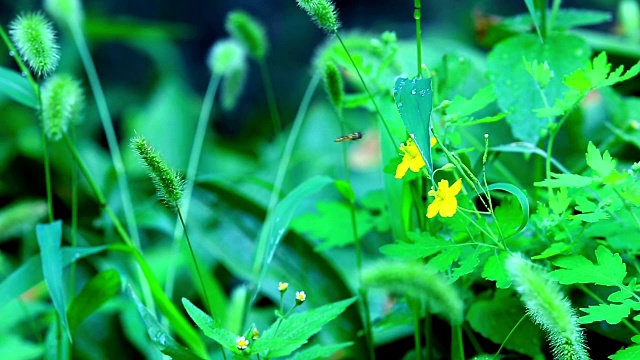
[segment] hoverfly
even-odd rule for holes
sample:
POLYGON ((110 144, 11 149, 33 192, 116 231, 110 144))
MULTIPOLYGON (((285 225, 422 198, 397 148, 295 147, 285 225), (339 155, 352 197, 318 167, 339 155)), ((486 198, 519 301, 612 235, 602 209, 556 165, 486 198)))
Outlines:
POLYGON ((336 140, 335 138, 335 142, 340 142, 357 140, 362 138, 362 133, 360 132, 355 132, 348 135, 339 137, 336 140))

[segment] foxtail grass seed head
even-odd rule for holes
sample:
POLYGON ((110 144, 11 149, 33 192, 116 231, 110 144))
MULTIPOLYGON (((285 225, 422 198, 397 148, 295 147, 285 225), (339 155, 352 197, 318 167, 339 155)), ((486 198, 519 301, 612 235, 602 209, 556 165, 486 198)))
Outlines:
POLYGON ((229 38, 218 41, 212 46, 207 59, 207 64, 213 73, 220 76, 234 69, 242 66, 246 58, 246 52, 241 44, 237 40, 229 38))
POLYGON ((556 282, 548 278, 547 273, 543 268, 530 262, 517 254, 512 254, 506 261, 505 267, 531 319, 540 326, 546 332, 551 345, 552 351, 555 359, 589 359, 584 340, 583 330, 578 326, 578 320, 573 309, 556 282))
POLYGON ((255 59, 264 59, 268 50, 268 42, 265 29, 258 21, 244 11, 238 11, 231 11, 226 18, 225 27, 228 33, 235 39, 245 46, 248 53, 255 59))
POLYGON ((51 23, 43 14, 38 12, 19 15, 9 25, 9 32, 11 39, 18 51, 21 57, 28 65, 37 76, 45 76, 54 71, 58 64, 60 55, 59 47, 56 41, 56 32, 51 23))
POLYGON ((49 14, 57 21, 61 23, 78 24, 82 22, 84 17, 83 8, 80 0, 44 0, 44 7, 49 14))
POLYGON ((60 75, 55 75, 47 79, 42 86, 41 94, 42 96, 42 116, 43 126, 46 134, 49 139, 55 141, 59 140, 67 131, 70 124, 77 123, 84 105, 84 94, 79 82, 75 80, 69 75, 64 74, 60 75))
POLYGON ((340 71, 337 65, 332 61, 327 61, 325 65, 324 74, 324 80, 325 90, 327 93, 330 100, 335 108, 339 110, 342 109, 343 103, 344 92, 344 88, 342 76, 340 71))
POLYGON ((149 170, 149 174, 156 188, 157 193, 169 208, 177 208, 183 195, 184 182, 179 173, 169 168, 166 164, 147 142, 144 137, 139 136, 132 139, 131 144, 132 147, 149 170))
POLYGON ((434 270, 430 269, 423 264, 416 262, 403 263, 405 262, 384 261, 373 265, 362 271, 362 284, 367 287, 381 288, 391 292, 428 301, 430 310, 443 315, 453 324, 461 324, 464 319, 463 311, 464 307, 463 302, 456 288, 434 270))
POLYGON ((298 5, 307 12, 312 19, 317 25, 319 27, 328 33, 336 33, 340 25, 335 6, 331 0, 297 0, 298 5))

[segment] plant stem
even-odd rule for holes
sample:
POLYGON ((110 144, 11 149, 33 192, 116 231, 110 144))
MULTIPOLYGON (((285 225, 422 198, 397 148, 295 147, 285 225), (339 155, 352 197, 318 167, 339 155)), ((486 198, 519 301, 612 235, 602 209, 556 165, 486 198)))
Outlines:
POLYGON ((408 297, 407 300, 409 306, 412 311, 413 315, 414 340, 415 352, 415 359, 422 360, 421 336, 420 335, 420 309, 421 307, 420 300, 414 297, 408 297))
POLYGON ((175 206, 180 222, 181 222, 187 244, 188 244, 189 249, 195 268, 197 275, 199 279, 205 304, 210 314, 213 314, 206 288, 194 251, 187 231, 186 225, 179 207, 176 202, 175 206))
MULTIPOLYGON (((181 204, 180 209, 183 213, 184 224, 186 224, 188 219, 190 204, 192 198, 194 185, 206 132, 211 114, 215 97, 220 81, 220 76, 212 73, 203 101, 193 142, 193 144, 188 162, 185 180, 184 195, 181 204)), ((176 267, 179 251, 179 240, 183 234, 183 228, 178 218, 174 227, 172 250, 173 255, 168 267, 166 279, 165 290, 167 296, 171 297, 173 293, 176 273, 176 267)))
MULTIPOLYGON (((47 199, 48 219, 51 224, 54 220, 54 215, 52 194, 51 175, 50 164, 48 150, 48 144, 46 134, 44 128, 42 128, 41 133, 43 148, 43 157, 45 174, 46 192, 47 199)), ((38 114, 38 118, 42 117, 38 114)), ((42 123, 42 121, 39 122, 42 123)))
POLYGON ((421 18, 421 0, 414 0, 414 17, 416 24, 416 35, 417 57, 417 74, 418 78, 422 78, 422 65, 421 42, 421 26, 420 22, 421 18))
POLYGON ((345 44, 337 31, 334 31, 335 34, 341 44, 352 64, 358 76, 374 107, 378 116, 383 124, 390 139, 392 144, 396 144, 396 142, 387 123, 382 114, 375 100, 359 70, 345 44))
POLYGON ((265 90, 266 94, 272 122, 274 130, 274 134, 277 139, 282 131, 282 127, 280 118, 276 102, 272 84, 266 62, 264 58, 260 58, 258 61, 265 90))
POLYGON ((504 346, 518 326, 526 319, 527 315, 525 314, 524 314, 507 335, 497 351, 494 356, 494 360, 498 359, 499 355, 499 354, 504 346))
POLYGON ((94 96, 107 141, 112 160, 113 165, 117 175, 118 184, 121 192, 121 199, 125 217, 129 232, 136 247, 140 249, 140 242, 128 184, 122 158, 111 117, 103 90, 94 64, 83 33, 79 23, 69 22, 68 25, 84 67, 94 96))

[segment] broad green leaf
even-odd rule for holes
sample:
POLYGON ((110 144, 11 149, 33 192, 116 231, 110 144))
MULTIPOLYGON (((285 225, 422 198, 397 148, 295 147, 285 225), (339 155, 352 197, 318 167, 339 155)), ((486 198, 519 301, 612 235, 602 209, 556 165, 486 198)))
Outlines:
POLYGON ((272 260, 278 245, 288 228, 291 220, 299 204, 306 198, 316 193, 326 186, 334 182, 334 180, 326 176, 317 176, 307 180, 298 186, 288 194, 278 203, 273 212, 269 213, 262 228, 258 242, 253 269, 254 276, 257 276, 256 284, 260 284, 266 273, 267 268, 272 260))
MULTIPOLYGON (((3 280, 0 284, 0 307, 4 306, 11 300, 16 298, 43 280, 43 274, 42 270, 43 266, 40 254, 36 254, 27 260, 17 269, 3 280)), ((65 266, 82 258, 88 256, 98 253, 107 249, 107 246, 99 246, 95 247, 80 248, 76 247, 62 247, 62 264, 65 266)))
POLYGON ((527 355, 534 358, 540 358, 542 354, 541 350, 543 342, 543 334, 539 327, 535 325, 528 318, 524 319, 516 328, 516 324, 525 316, 525 311, 520 301, 517 297, 511 295, 510 291, 502 291, 498 290, 492 299, 478 299, 473 302, 469 308, 466 318, 473 330, 497 344, 502 344, 511 331, 513 330, 508 341, 503 345, 508 349, 527 355))
POLYGON ((599 150, 590 140, 588 147, 586 157, 587 165, 597 173, 598 173, 601 178, 607 177, 611 172, 615 170, 616 165, 608 150, 601 155, 599 150))
POLYGON ((406 78, 398 78, 395 83, 394 90, 395 101, 402 120, 410 136, 415 142, 426 164, 428 173, 433 175, 433 166, 430 143, 431 135, 430 124, 431 114, 433 103, 433 92, 431 86, 431 78, 424 79, 415 77, 412 81, 406 78))
POLYGON ((455 261, 459 259, 462 253, 462 247, 458 247, 454 248, 449 248, 440 252, 434 256, 428 261, 428 265, 441 272, 449 270, 455 261))
POLYGON ((456 281, 461 277, 468 274, 472 273, 476 268, 480 262, 479 256, 483 253, 489 250, 487 247, 480 247, 475 249, 469 254, 460 259, 459 263, 459 267, 454 268, 449 279, 449 282, 452 283, 456 281))
POLYGON ((0 94, 3 94, 20 103, 28 107, 35 109, 39 109, 39 103, 33 88, 32 88, 27 79, 16 72, 7 68, 0 66, 0 94))
POLYGON ((77 327, 88 317, 100 308, 102 305, 121 292, 121 282, 119 273, 113 269, 101 272, 94 276, 72 300, 67 310, 70 331, 73 333, 77 327))
POLYGON ((563 76, 568 74, 581 67, 589 60, 590 52, 589 48, 582 38, 569 34, 551 33, 542 43, 537 35, 529 34, 523 34, 511 37, 496 45, 489 55, 487 61, 490 78, 494 84, 498 103, 502 111, 508 113, 507 122, 511 125, 512 133, 517 139, 536 144, 541 136, 540 131, 549 125, 548 119, 536 118, 533 110, 545 107, 543 99, 532 76, 528 74, 523 61, 523 56, 528 63, 535 60, 539 63, 547 62, 555 75, 549 82, 548 86, 541 90, 548 104, 553 104, 555 100, 561 98, 568 89, 562 82, 563 76))
POLYGON ((456 244, 451 241, 447 241, 440 238, 433 237, 426 233, 418 235, 414 233, 411 233, 407 236, 415 242, 413 243, 400 243, 385 245, 380 248, 380 252, 388 256, 389 256, 401 259, 419 259, 427 257, 442 251, 454 249, 465 245, 456 244))
POLYGON ((593 181, 593 179, 589 177, 586 177, 574 174, 563 174, 551 173, 551 177, 554 179, 546 179, 542 181, 534 183, 534 186, 542 187, 559 188, 579 188, 584 187, 590 185, 593 181))
POLYGON ((294 313, 280 322, 275 322, 270 328, 265 331, 259 339, 255 341, 252 347, 252 352, 260 352, 267 351, 266 357, 270 358, 272 357, 287 356, 307 342, 309 338, 321 330, 322 326, 334 319, 343 312, 357 299, 355 297, 319 307, 303 313, 294 313))
MULTIPOLYGON (((292 222, 292 227, 298 231, 308 233, 314 238, 322 240, 316 249, 322 251, 330 248, 348 245, 354 243, 353 228, 350 205, 342 201, 320 201, 316 206, 319 213, 310 213, 299 216, 292 222)), ((368 212, 360 209, 356 209, 357 235, 360 238, 372 230, 373 224, 368 212)))
POLYGON ((511 284, 511 280, 508 275, 505 269, 504 264, 505 260, 508 255, 508 253, 504 251, 500 251, 499 253, 493 254, 489 257, 485 263, 484 268, 482 273, 482 277, 488 280, 495 281, 496 283, 496 287, 504 289, 509 288, 511 284))
POLYGON ((485 87, 480 89, 474 94, 472 98, 468 99, 460 95, 456 95, 451 101, 450 105, 446 109, 446 114, 452 116, 466 117, 484 108, 496 100, 492 84, 485 87))
POLYGON ((610 324, 617 324, 629 316, 633 302, 627 301, 621 304, 600 304, 596 306, 590 306, 586 308, 579 309, 588 314, 580 317, 579 319, 579 323, 586 324, 598 321, 605 321, 610 324))
POLYGON ((37 222, 45 218, 47 213, 47 205, 45 200, 21 200, 7 205, 0 209, 0 241, 23 234, 27 231, 32 231, 37 222))
POLYGON ((45 358, 44 353, 45 347, 42 341, 38 343, 26 340, 23 334, 8 332, 3 332, 0 336, 0 356, 6 359, 24 360, 37 359, 41 359, 45 358))
POLYGON ((147 331, 151 340, 158 349, 164 354, 176 360, 197 360, 202 358, 193 353, 191 350, 178 344, 162 326, 151 312, 141 302, 129 286, 129 293, 134 301, 141 316, 147 327, 147 331))
POLYGON ((604 246, 600 246, 595 250, 597 261, 596 265, 584 257, 579 255, 562 257, 552 262, 561 269, 550 272, 550 276, 562 284, 591 283, 598 285, 624 287, 623 280, 626 275, 626 266, 623 262, 619 254, 613 254, 609 249, 604 246))
POLYGON ((223 328, 221 328, 219 323, 190 302, 187 298, 182 298, 182 302, 185 309, 189 315, 196 324, 204 333, 208 337, 214 340, 224 347, 235 353, 239 352, 235 344, 236 335, 223 328))
POLYGON ((608 357, 609 359, 614 360, 635 360, 640 358, 640 345, 634 345, 618 351, 614 354, 608 357))
POLYGON ((306 360, 325 359, 332 358, 332 355, 338 351, 344 348, 351 346, 354 343, 348 342, 330 345, 316 345, 303 349, 300 351, 296 352, 294 356, 289 359, 291 360, 306 360))
POLYGON ((71 341, 71 335, 67 318, 66 307, 65 293, 62 270, 64 266, 61 249, 62 233, 62 221, 59 220, 49 224, 38 224, 36 227, 36 235, 42 258, 42 272, 55 308, 61 321, 63 330, 71 341))

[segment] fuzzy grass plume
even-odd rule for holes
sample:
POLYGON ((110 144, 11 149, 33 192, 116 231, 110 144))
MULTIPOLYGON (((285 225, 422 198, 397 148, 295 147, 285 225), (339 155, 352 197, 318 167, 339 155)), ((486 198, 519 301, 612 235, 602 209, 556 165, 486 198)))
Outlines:
POLYGON ((548 278, 547 273, 544 269, 536 265, 516 254, 512 254, 506 261, 505 267, 532 321, 540 325, 547 334, 550 342, 554 358, 561 360, 576 360, 589 359, 584 340, 583 331, 578 325, 578 320, 573 309, 556 282, 548 278))
POLYGON ((449 284, 446 279, 436 272, 430 269, 423 264, 415 262, 406 263, 385 261, 377 263, 363 271, 362 282, 363 286, 381 288, 394 293, 424 299, 428 302, 431 310, 448 318, 451 324, 457 325, 462 323, 464 319, 463 312, 464 307, 463 302, 456 288, 449 284))
POLYGON ((230 39, 225 39, 215 42, 210 51, 207 60, 207 64, 213 73, 219 75, 223 75, 228 72, 232 71, 237 68, 246 67, 246 52, 243 46, 236 39, 228 38, 230 39))
POLYGON ((153 149, 147 142, 145 138, 141 136, 137 136, 131 140, 131 146, 138 155, 149 170, 149 174, 152 179, 158 195, 169 208, 177 209, 181 200, 183 195, 184 181, 179 173, 169 168, 162 158, 153 149))
POLYGON ((343 105, 344 91, 344 86, 342 76, 338 67, 333 61, 327 61, 325 65, 324 72, 324 78, 325 90, 334 107, 339 111, 341 110, 343 105))
POLYGON ((46 76, 55 70, 58 64, 60 55, 59 47, 56 41, 56 32, 51 23, 41 12, 18 15, 9 25, 9 32, 11 39, 19 53, 21 57, 38 77, 42 76, 46 76))
POLYGON ((264 27, 255 19, 244 11, 237 10, 229 13, 226 19, 225 26, 228 33, 235 39, 244 45, 248 53, 255 59, 264 59, 267 53, 269 45, 264 27))
POLYGON ((84 95, 80 83, 69 75, 63 74, 61 75, 55 75, 47 79, 42 87, 42 117, 43 127, 48 138, 54 141, 61 139, 63 135, 67 133, 69 125, 77 121, 80 117, 80 113, 84 105, 84 95))
POLYGON ((297 0, 297 4, 304 10, 305 10, 316 24, 319 27, 328 33, 335 33, 340 26, 337 14, 337 11, 334 4, 331 0, 297 0))

